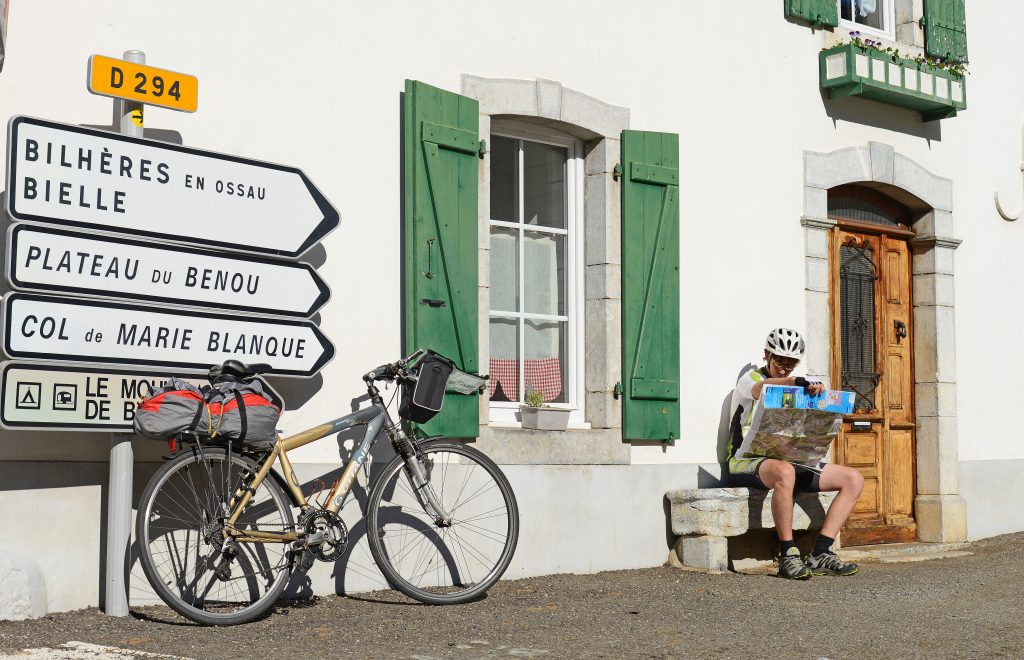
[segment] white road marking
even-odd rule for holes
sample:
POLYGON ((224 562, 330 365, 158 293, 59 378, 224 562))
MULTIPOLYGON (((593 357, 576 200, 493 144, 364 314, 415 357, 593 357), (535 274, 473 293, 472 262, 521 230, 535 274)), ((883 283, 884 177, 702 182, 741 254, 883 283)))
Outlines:
POLYGON ((191 660, 180 656, 152 653, 136 650, 73 641, 64 644, 59 648, 40 648, 26 649, 16 655, 0 655, 5 660, 132 660, 153 659, 176 660, 191 660))

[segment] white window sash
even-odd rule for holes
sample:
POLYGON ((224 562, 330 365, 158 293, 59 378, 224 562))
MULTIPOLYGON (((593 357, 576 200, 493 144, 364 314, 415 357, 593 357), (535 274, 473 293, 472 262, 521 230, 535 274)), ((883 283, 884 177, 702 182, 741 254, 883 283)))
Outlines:
MULTIPOLYGON (((580 353, 584 346, 583 237, 583 201, 584 166, 581 142, 568 136, 547 132, 540 127, 516 122, 504 122, 490 134, 516 140, 524 140, 563 147, 567 149, 566 180, 565 228, 524 225, 524 177, 523 150, 517 147, 519 175, 519 216, 516 223, 489 219, 489 227, 499 227, 518 231, 519 305, 525 301, 525 289, 523 240, 526 232, 566 236, 566 315, 558 315, 492 310, 488 310, 488 319, 495 318, 516 319, 519 363, 519 384, 524 383, 525 355, 525 320, 566 322, 566 366, 567 404, 552 403, 551 406, 570 410, 570 428, 589 428, 585 421, 583 357, 580 353)), ((490 402, 490 424, 497 426, 520 426, 516 416, 520 406, 520 402, 490 402)))
MULTIPOLYGON (((895 40, 895 0, 877 0, 882 6, 882 14, 884 25, 884 29, 880 30, 863 25, 853 20, 842 19, 841 0, 836 0, 838 14, 840 18, 840 27, 847 29, 849 31, 859 31, 862 37, 876 37, 893 41, 895 40)), ((854 16, 856 12, 856 4, 855 0, 851 0, 854 16)))

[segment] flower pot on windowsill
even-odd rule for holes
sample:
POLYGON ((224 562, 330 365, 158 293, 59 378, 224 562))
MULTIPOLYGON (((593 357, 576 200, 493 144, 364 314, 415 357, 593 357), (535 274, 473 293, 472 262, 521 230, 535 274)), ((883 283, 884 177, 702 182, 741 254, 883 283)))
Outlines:
POLYGON ((571 410, 551 407, 540 407, 520 406, 521 423, 523 428, 543 430, 566 431, 571 410))

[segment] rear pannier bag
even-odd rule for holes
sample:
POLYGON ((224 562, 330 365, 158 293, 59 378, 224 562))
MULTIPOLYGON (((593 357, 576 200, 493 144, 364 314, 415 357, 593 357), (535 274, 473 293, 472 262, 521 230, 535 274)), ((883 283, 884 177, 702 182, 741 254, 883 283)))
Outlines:
POLYGON ((178 378, 171 378, 165 386, 151 391, 142 401, 136 411, 133 428, 137 434, 151 439, 167 440, 187 431, 213 439, 229 439, 259 448, 270 448, 277 438, 276 427, 282 411, 270 400, 259 382, 230 382, 199 388, 178 378))
POLYGON ((417 363, 412 372, 416 377, 416 381, 403 383, 399 414, 404 419, 417 423, 425 423, 438 414, 442 407, 447 381, 454 368, 454 363, 433 352, 428 352, 426 356, 417 363))

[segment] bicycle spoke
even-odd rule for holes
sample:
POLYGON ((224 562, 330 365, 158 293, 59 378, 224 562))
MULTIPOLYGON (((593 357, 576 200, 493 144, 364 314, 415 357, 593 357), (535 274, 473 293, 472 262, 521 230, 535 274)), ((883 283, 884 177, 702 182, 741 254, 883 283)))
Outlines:
MULTIPOLYGON (((242 483, 242 474, 253 469, 249 459, 227 454, 223 449, 208 448, 201 453, 181 456, 168 465, 160 481, 148 486, 141 503, 137 534, 146 574, 162 599, 178 612, 203 623, 236 623, 251 619, 271 605, 286 584, 289 571, 288 553, 284 543, 234 542, 223 527, 229 499, 242 483)), ((294 528, 288 503, 282 491, 270 481, 266 481, 252 494, 246 507, 237 519, 236 529, 288 531, 294 528)))
POLYGON ((416 599, 431 603, 463 602, 486 590, 506 569, 518 535, 518 518, 510 489, 497 468, 485 466, 474 450, 443 441, 429 441, 420 448, 429 486, 440 504, 452 517, 443 526, 424 509, 401 463, 394 460, 382 475, 371 496, 369 515, 371 519, 370 549, 391 583, 416 599))

